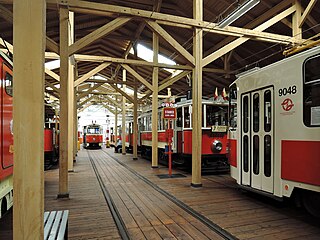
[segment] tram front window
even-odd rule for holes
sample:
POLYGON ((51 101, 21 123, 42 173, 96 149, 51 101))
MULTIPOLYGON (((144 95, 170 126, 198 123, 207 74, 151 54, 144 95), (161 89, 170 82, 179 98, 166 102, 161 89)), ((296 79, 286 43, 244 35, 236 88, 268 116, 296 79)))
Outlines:
POLYGON ((100 134, 100 128, 88 128, 87 131, 88 134, 100 134))
POLYGON ((227 124, 227 107, 223 106, 207 105, 206 108, 206 118, 207 126, 205 127, 218 126, 226 126, 227 124))

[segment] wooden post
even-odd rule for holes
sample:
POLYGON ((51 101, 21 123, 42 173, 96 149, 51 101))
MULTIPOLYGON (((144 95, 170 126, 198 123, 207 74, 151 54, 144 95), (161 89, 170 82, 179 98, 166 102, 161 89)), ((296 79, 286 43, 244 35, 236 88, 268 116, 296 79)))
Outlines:
MULTIPOLYGON (((137 85, 137 80, 135 77, 134 84, 135 82, 134 89, 134 100, 133 119, 133 160, 137 160, 138 158, 138 145, 137 147, 138 141, 138 102, 137 90, 138 92, 137 85)), ((133 46, 135 59, 138 59, 137 54, 137 44, 133 44, 135 45, 133 46)))
MULTIPOLYGON (((74 148, 75 144, 74 145, 76 136, 74 134, 75 129, 74 128, 74 120, 75 122, 74 115, 75 117, 74 108, 74 104, 75 100, 74 95, 75 91, 74 90, 74 64, 71 60, 72 56, 70 58, 69 56, 68 66, 69 70, 68 77, 68 88, 70 89, 70 93, 68 97, 68 109, 69 107, 68 116, 68 126, 70 133, 69 131, 68 138, 68 142, 72 144, 73 146, 69 152, 68 157, 68 172, 73 172, 73 160, 75 159, 77 148, 74 148)), ((74 35, 74 12, 69 12, 69 25, 68 23, 69 29, 68 41, 69 47, 74 41, 73 37, 74 35)))
MULTIPOLYGON (((114 142, 116 148, 118 136, 118 131, 117 127, 118 121, 118 108, 119 107, 115 106, 115 123, 114 127, 115 125, 114 134, 114 142)), ((115 95, 116 103, 118 103, 118 97, 116 96, 115 95)))
MULTIPOLYGON (((153 76, 152 83, 153 87, 152 100, 152 168, 158 168, 158 76, 159 68, 154 66, 153 71, 153 76)), ((159 39, 155 32, 154 34, 153 32, 153 61, 154 63, 158 63, 159 43, 159 39)))
POLYGON ((13 103, 13 108, 14 158, 14 170, 13 187, 14 191, 13 224, 13 239, 43 239, 44 189, 44 91, 44 62, 46 27, 46 2, 41 0, 25 0, 23 1, 14 1, 13 6, 14 24, 13 35, 14 50, 13 103))
MULTIPOLYGON (((126 155, 126 125, 125 127, 126 121, 126 100, 125 96, 122 96, 122 155, 126 155)), ((127 81, 126 80, 126 71, 127 70, 123 69, 123 82, 127 81)), ((127 85, 123 84, 123 92, 127 91, 126 90, 126 86, 127 85)))
MULTIPOLYGON (((201 178, 201 160, 202 138, 202 60, 203 50, 202 41, 203 43, 202 34, 202 30, 199 28, 195 28, 193 40, 193 53, 195 60, 195 66, 193 70, 192 87, 192 151, 192 181, 191 186, 196 187, 202 187, 201 178)), ((193 15, 196 20, 202 20, 203 16, 203 0, 193 0, 193 15)))
MULTIPOLYGON (((68 185, 68 161, 71 156, 72 158, 72 151, 68 148, 74 144, 70 141, 69 135, 72 135, 73 132, 69 128, 69 117, 70 111, 69 107, 70 95, 71 95, 68 76, 69 70, 68 63, 69 65, 68 47, 69 31, 68 22, 69 16, 69 12, 66 6, 60 6, 60 71, 60 137, 59 170, 59 187, 58 198, 69 198, 68 185)), ((73 89, 73 83, 72 86, 73 89)))
POLYGON ((138 105, 137 88, 137 82, 135 79, 134 94, 134 103, 133 120, 133 160, 137 160, 138 159, 137 154, 137 149, 138 131, 138 125, 137 121, 138 115, 137 109, 138 111, 138 105))
POLYGON ((296 6, 296 10, 294 14, 292 16, 292 31, 293 37, 300 39, 302 39, 302 28, 300 26, 301 21, 302 17, 302 10, 301 1, 299 0, 295 0, 293 4, 296 6))

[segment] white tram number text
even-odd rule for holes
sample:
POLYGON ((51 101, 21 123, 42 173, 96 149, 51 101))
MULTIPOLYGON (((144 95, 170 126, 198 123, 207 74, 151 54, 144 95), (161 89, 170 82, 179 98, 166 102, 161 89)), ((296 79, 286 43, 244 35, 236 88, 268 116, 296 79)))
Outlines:
POLYGON ((278 92, 279 94, 279 96, 286 96, 288 94, 296 94, 297 90, 296 86, 294 85, 292 86, 291 86, 287 88, 280 88, 278 92))

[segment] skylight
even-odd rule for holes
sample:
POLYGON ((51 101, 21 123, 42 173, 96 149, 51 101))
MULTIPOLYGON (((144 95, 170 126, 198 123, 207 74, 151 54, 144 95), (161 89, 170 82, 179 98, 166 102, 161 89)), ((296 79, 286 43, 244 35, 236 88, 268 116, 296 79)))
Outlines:
MULTIPOLYGON (((138 44, 137 47, 137 56, 140 58, 145 60, 149 62, 153 62, 153 51, 150 49, 140 44, 138 44)), ((162 63, 172 65, 176 65, 176 62, 160 54, 158 56, 159 63, 162 63)), ((165 68, 165 70, 173 74, 173 76, 174 76, 182 72, 181 70, 169 69, 165 68)), ((134 54, 134 51, 132 47, 129 53, 134 54)))

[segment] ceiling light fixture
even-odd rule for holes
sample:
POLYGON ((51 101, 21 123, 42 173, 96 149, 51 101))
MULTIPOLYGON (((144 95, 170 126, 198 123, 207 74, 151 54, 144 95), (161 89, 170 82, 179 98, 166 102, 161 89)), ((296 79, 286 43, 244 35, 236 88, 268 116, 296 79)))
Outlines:
POLYGON ((247 0, 247 1, 240 5, 232 12, 225 18, 216 25, 222 28, 225 27, 229 25, 235 21, 250 10, 260 2, 260 0, 247 0))

